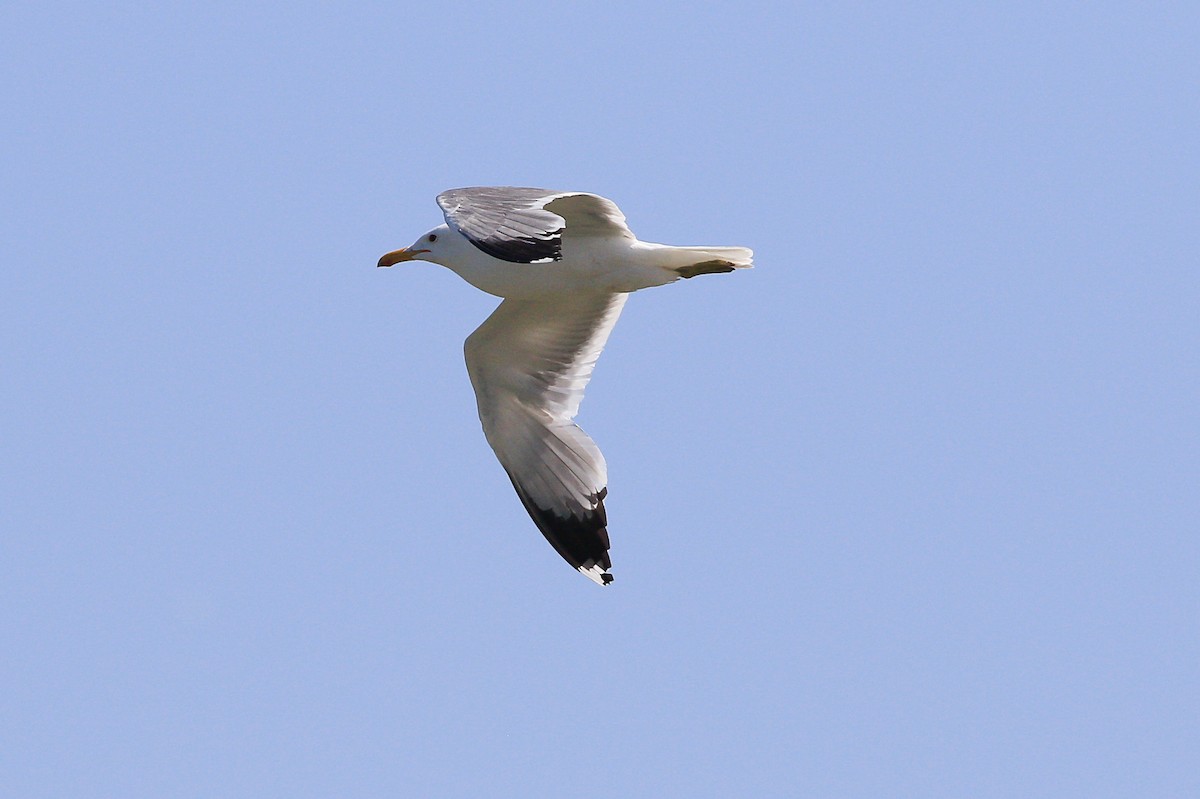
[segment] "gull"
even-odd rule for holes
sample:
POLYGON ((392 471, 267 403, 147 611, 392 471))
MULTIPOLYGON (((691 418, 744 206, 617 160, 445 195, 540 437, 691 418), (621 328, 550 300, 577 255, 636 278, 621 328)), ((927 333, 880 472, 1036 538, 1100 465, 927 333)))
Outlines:
POLYGON ((476 288, 503 299, 497 308, 465 341, 465 358, 485 436, 511 481, 523 505, 549 543, 573 567, 601 586, 612 582, 606 509, 607 467, 599 448, 574 421, 595 365, 630 292, 704 274, 732 272, 752 265, 752 250, 743 247, 673 246, 639 241, 626 225, 625 217, 612 201, 592 193, 511 187, 476 187, 448 190, 436 197, 446 222, 421 235, 411 246, 384 254, 377 265, 386 268, 405 261, 428 261, 450 269, 476 288))

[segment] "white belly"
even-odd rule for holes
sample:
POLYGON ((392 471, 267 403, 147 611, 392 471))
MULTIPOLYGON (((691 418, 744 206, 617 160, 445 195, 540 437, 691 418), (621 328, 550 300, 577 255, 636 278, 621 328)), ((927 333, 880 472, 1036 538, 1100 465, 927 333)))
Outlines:
POLYGON ((588 246, 572 246, 576 242, 564 241, 562 260, 530 263, 512 263, 492 257, 480 251, 466 258, 459 257, 450 268, 475 287, 490 294, 505 298, 532 298, 549 294, 589 292, 622 293, 672 282, 679 276, 656 265, 656 245, 622 241, 610 245, 608 240, 591 240, 588 246))

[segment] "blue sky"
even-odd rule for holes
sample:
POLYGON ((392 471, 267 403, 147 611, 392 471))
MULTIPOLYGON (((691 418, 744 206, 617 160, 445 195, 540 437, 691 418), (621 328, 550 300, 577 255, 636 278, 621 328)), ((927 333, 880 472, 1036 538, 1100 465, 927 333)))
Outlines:
POLYGON ((0 681, 0 771, 12 796, 698 796, 931 797, 1192 796, 1200 794, 1198 346, 1198 13, 1188 4, 837 4, 611 4, 242 5, 10 4, 3 8, 0 325, 0 681), (433 264, 377 271, 375 259, 438 223, 437 191, 482 183, 590 190, 615 199, 644 240, 754 247, 757 267, 635 294, 602 357, 579 419, 608 457, 615 585, 601 590, 563 564, 528 519, 480 433, 460 346, 496 302, 433 264))

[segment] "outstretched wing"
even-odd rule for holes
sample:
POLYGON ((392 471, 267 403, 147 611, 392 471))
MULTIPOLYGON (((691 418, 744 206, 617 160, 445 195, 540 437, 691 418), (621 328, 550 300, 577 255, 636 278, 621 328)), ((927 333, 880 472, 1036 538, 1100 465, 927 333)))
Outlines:
POLYGON ((544 300, 505 300, 465 342, 466 365, 477 397, 479 414, 485 434, 530 515, 551 545, 574 567, 599 584, 611 583, 607 522, 603 501, 607 491, 606 463, 596 444, 573 422, 594 367, 625 302, 626 294, 565 295, 544 300))
POLYGON ((449 190, 437 196, 437 201, 444 213, 447 223, 483 252, 502 260, 518 263, 561 260, 563 235, 614 235, 633 238, 620 211, 614 203, 598 195, 576 192, 561 192, 535 188, 503 187, 475 187, 449 190))

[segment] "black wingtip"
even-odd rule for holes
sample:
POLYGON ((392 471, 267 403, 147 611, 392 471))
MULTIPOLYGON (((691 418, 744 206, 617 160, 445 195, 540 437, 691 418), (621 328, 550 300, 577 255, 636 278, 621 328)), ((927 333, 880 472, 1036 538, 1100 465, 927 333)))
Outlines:
POLYGON ((523 505, 546 539, 571 566, 603 585, 611 584, 613 576, 607 573, 612 564, 608 553, 610 545, 607 529, 607 519, 603 501, 608 489, 602 489, 594 499, 596 506, 585 512, 582 517, 574 515, 563 517, 534 503, 516 480, 509 474, 510 479, 523 505))

